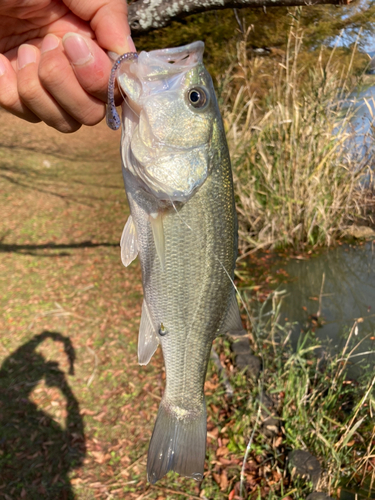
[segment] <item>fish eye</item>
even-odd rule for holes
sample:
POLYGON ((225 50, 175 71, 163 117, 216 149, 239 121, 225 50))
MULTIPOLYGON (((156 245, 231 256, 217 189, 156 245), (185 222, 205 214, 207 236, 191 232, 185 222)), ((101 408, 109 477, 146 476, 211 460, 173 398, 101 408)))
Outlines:
POLYGON ((194 87, 190 89, 189 90, 187 95, 188 101, 194 108, 199 109, 205 108, 209 101, 209 97, 207 92, 204 88, 200 87, 194 87))

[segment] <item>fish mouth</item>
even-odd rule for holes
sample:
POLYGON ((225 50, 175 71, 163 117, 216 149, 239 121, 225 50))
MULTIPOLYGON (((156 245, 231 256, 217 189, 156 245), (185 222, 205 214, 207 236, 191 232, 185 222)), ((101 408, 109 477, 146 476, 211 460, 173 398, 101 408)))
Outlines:
POLYGON ((159 77, 166 72, 171 75, 175 73, 179 73, 187 71, 203 61, 204 44, 201 40, 187 45, 179 47, 155 50, 148 52, 142 52, 138 61, 139 66, 143 66, 142 76, 147 76, 148 78, 159 77))

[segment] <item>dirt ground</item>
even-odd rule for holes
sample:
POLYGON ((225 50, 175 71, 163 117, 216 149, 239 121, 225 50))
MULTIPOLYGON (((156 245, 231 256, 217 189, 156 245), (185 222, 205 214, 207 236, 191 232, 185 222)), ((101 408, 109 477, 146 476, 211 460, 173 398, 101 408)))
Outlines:
POLYGON ((119 150, 120 134, 109 130, 104 122, 93 128, 84 128, 72 135, 63 135, 42 124, 29 124, 0 111, 0 471, 0 499, 137 499, 198 498, 199 489, 195 482, 172 476, 153 487, 147 484, 145 468, 148 445, 164 385, 162 356, 159 349, 148 367, 139 367, 136 356, 137 334, 141 309, 142 291, 139 262, 134 262, 126 269, 121 265, 119 241, 128 212, 122 181, 119 150))

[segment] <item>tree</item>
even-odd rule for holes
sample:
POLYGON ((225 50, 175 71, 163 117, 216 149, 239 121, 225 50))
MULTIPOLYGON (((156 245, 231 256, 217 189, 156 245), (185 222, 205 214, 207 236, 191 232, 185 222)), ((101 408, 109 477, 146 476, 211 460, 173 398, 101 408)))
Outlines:
POLYGON ((240 9, 248 7, 257 8, 278 7, 307 6, 328 4, 339 5, 349 5, 354 0, 314 0, 314 2, 303 0, 208 0, 204 1, 200 0, 137 0, 129 5, 129 23, 132 30, 133 34, 141 34, 170 25, 171 21, 182 19, 190 15, 205 12, 212 10, 218 10, 232 8, 240 9))

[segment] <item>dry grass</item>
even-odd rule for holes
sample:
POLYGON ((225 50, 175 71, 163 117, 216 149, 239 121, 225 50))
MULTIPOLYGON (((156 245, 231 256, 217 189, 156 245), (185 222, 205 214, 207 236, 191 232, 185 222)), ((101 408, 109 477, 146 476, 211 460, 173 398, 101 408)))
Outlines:
POLYGON ((228 71, 221 85, 221 96, 223 115, 232 159, 239 217, 240 247, 243 254, 254 248, 290 246, 297 248, 306 245, 330 245, 348 224, 365 213, 364 201, 365 189, 360 183, 368 170, 372 151, 368 150, 366 154, 354 143, 355 135, 350 125, 354 112, 354 102, 348 105, 352 79, 351 74, 351 64, 345 71, 335 64, 335 50, 331 51, 328 61, 323 48, 313 68, 302 64, 303 35, 297 28, 290 32, 287 51, 282 63, 275 61, 273 75, 269 74, 269 62, 264 59, 248 59, 246 47, 246 35, 237 48, 237 60, 228 71), (274 83, 266 99, 259 99, 254 92, 254 80, 270 79, 270 75, 274 83))

